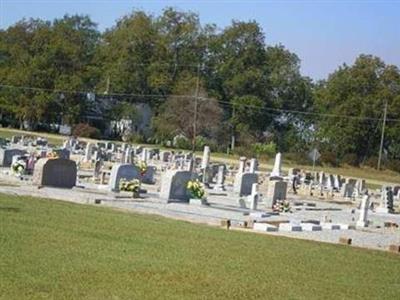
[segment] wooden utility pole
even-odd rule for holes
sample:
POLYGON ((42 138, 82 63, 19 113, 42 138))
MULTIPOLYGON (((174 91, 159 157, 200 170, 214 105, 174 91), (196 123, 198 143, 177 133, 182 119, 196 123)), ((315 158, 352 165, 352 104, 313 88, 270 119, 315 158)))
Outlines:
POLYGON ((382 155, 384 139, 385 128, 387 113, 387 109, 388 103, 387 99, 386 99, 384 107, 384 114, 382 127, 381 138, 379 154, 378 161, 377 169, 380 170, 381 164, 382 155))
MULTIPOLYGON (((233 151, 235 147, 235 130, 236 132, 235 127, 235 126, 232 122, 232 127, 231 144, 231 151, 233 151)), ((235 106, 233 106, 232 117, 233 120, 235 116, 235 106)))
POLYGON ((198 108, 199 93, 200 77, 200 62, 197 67, 197 79, 195 92, 194 99, 194 111, 193 126, 193 130, 192 149, 193 154, 195 150, 196 137, 197 135, 197 128, 198 108))

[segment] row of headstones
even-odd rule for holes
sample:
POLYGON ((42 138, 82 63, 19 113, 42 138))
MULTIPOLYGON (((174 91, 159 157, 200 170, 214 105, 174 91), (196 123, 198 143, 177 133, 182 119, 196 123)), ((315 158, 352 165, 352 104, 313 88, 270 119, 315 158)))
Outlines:
MULTIPOLYGON (((5 167, 10 167, 15 160, 15 157, 21 157, 22 160, 25 157, 36 156, 32 153, 27 153, 29 152, 23 149, 14 148, 10 148, 6 149, 0 148, 0 166, 5 167)), ((59 158, 69 159, 70 157, 70 153, 68 150, 64 149, 40 149, 38 152, 37 158, 45 158, 49 152, 55 152, 59 158)))
POLYGON ((352 198, 366 193, 367 192, 365 179, 361 179, 343 178, 339 175, 335 174, 330 174, 322 172, 306 172, 299 169, 289 169, 288 175, 290 179, 296 176, 297 180, 304 186, 308 186, 310 188, 314 188, 318 187, 322 193, 326 190, 332 192, 339 192, 342 197, 347 197, 352 198))
POLYGON ((25 146, 47 146, 48 142, 46 138, 40 137, 32 137, 22 136, 24 135, 18 136, 15 135, 11 137, 10 142, 12 144, 19 144, 25 146))

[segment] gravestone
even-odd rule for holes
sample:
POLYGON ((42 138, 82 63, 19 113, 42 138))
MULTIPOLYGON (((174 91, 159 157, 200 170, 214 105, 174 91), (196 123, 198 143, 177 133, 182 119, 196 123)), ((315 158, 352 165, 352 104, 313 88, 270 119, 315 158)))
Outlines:
POLYGON ((128 147, 125 150, 125 154, 123 163, 125 163, 129 164, 133 163, 133 150, 130 146, 126 146, 128 147))
POLYGON ((252 186, 252 188, 251 195, 248 196, 248 200, 249 204, 251 210, 256 210, 257 208, 258 203, 259 199, 258 184, 256 183, 255 182, 252 186))
POLYGON ((203 155, 202 159, 201 168, 204 169, 208 168, 210 159, 210 150, 209 146, 204 146, 203 155))
POLYGON ((393 211, 393 192, 391 187, 389 186, 384 186, 382 187, 381 198, 381 202, 379 207, 377 207, 376 212, 381 213, 392 213, 393 211))
POLYGON ((12 157, 16 155, 23 155, 27 153, 25 150, 17 149, 4 149, 0 148, 0 166, 6 167, 10 167, 12 163, 12 157))
POLYGON ((196 174, 189 171, 173 170, 168 170, 161 176, 160 198, 168 201, 170 200, 174 200, 186 202, 189 202, 191 196, 187 189, 187 185, 188 181, 198 178, 196 174))
POLYGON ((146 184, 154 184, 155 182, 154 176, 156 171, 156 167, 152 166, 148 166, 145 173, 143 175, 141 181, 146 184))
POLYGON ((360 214, 359 219, 356 224, 359 227, 366 227, 368 224, 367 216, 369 207, 369 195, 365 195, 362 200, 360 210, 360 214))
POLYGON ((161 152, 160 158, 162 162, 169 162, 170 159, 172 154, 170 154, 172 153, 168 151, 165 151, 161 152))
POLYGON ((240 196, 247 196, 251 194, 252 186, 254 183, 258 183, 258 175, 254 173, 239 173, 235 175, 234 187, 233 191, 240 196))
POLYGON ((70 151, 68 149, 64 148, 62 149, 55 149, 54 151, 60 159, 61 158, 68 159, 69 161, 70 157, 70 151))
POLYGON ((358 194, 363 194, 367 190, 366 186, 366 182, 365 179, 357 179, 355 186, 356 191, 357 189, 358 194))
POLYGON ((111 172, 108 186, 111 191, 118 192, 119 190, 119 184, 121 179, 131 180, 136 179, 141 179, 140 170, 135 166, 131 164, 115 164, 112 168, 111 172))
POLYGON ((247 161, 246 157, 240 157, 238 173, 244 173, 245 171, 246 159, 247 161))
POLYGON ((90 143, 87 143, 85 151, 84 161, 86 162, 90 161, 92 157, 92 153, 95 145, 94 144, 89 142, 90 143))
POLYGON ((273 181, 268 181, 267 199, 266 199, 268 207, 272 207, 276 202, 278 200, 284 200, 286 199, 287 191, 287 182, 281 181, 277 181, 271 180, 273 181))
POLYGON ((94 178, 98 178, 100 177, 100 173, 102 165, 102 161, 101 160, 97 160, 95 163, 93 176, 94 178))
POLYGON ((353 197, 354 189, 354 185, 349 183, 346 183, 342 185, 341 192, 341 196, 347 198, 351 198, 353 197))
POLYGON ((32 181, 34 185, 44 186, 48 186, 62 188, 71 188, 76 185, 77 171, 77 167, 75 162, 71 160, 60 158, 54 159, 44 158, 40 158, 36 163, 34 169, 32 181))
POLYGON ((10 142, 14 144, 16 144, 20 142, 22 138, 22 136, 12 136, 10 142))
POLYGON ((273 169, 270 175, 270 180, 282 180, 282 173, 281 168, 282 160, 281 162, 282 156, 281 158, 281 153, 277 153, 275 158, 274 165, 273 169))
POLYGON ((250 165, 249 172, 251 173, 255 173, 258 169, 258 163, 257 159, 253 158, 250 161, 250 165))
POLYGON ((216 185, 214 186, 214 190, 219 191, 225 191, 225 185, 224 187, 225 177, 225 167, 224 165, 220 165, 218 168, 217 178, 216 181, 216 185))
POLYGON ((149 150, 147 148, 143 148, 143 149, 141 153, 141 161, 145 162, 146 164, 149 158, 149 150))

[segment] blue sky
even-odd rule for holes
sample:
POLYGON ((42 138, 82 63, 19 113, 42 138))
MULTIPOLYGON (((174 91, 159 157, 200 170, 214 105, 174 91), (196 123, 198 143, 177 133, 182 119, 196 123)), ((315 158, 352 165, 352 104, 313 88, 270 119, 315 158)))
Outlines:
POLYGON ((229 25, 232 19, 241 20, 256 20, 264 30, 267 44, 271 45, 280 43, 298 55, 302 62, 302 73, 315 79, 324 79, 339 66, 344 63, 351 64, 360 53, 377 55, 389 64, 394 64, 400 67, 400 0, 382 1, 355 0, 341 1, 290 1, 244 0, 240 1, 216 0, 170 1, 96 0, 0 0, 0 28, 4 29, 23 18, 39 18, 51 20, 57 17, 62 17, 65 13, 74 14, 88 14, 98 25, 100 30, 111 27, 117 19, 135 9, 141 9, 157 15, 168 5, 183 10, 190 10, 199 14, 202 23, 214 23, 221 28, 229 25))

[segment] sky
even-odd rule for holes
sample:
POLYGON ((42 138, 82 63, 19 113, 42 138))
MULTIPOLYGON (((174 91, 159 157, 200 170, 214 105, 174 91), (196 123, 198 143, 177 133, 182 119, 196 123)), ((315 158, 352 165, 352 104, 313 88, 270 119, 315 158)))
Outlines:
POLYGON ((301 71, 303 75, 309 76, 315 80, 324 79, 344 63, 351 65, 359 54, 372 54, 380 57, 388 64, 393 64, 400 67, 400 0, 383 0, 379 1, 359 0, 321 0, 317 1, 293 0, 270 1, 266 0, 251 0, 231 1, 225 0, 159 1, 149 0, 145 1, 123 0, 0 0, 0 28, 5 29, 23 18, 39 18, 49 20, 61 17, 65 14, 88 14, 101 31, 114 25, 116 20, 135 9, 139 9, 155 15, 162 13, 163 9, 168 6, 187 11, 198 13, 202 24, 213 23, 222 29, 230 24, 232 20, 239 20, 243 21, 254 20, 258 22, 263 29, 267 45, 281 44, 291 51, 297 54, 301 61, 301 71))

